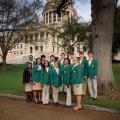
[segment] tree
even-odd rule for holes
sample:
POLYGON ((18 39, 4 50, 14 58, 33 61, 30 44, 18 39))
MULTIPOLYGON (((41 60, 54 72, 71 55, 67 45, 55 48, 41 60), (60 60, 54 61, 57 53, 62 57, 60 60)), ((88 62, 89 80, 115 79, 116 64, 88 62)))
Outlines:
MULTIPOLYGON (((119 0, 91 0, 91 7, 92 15, 91 13, 92 19, 92 34, 94 45, 94 52, 95 56, 98 60, 99 66, 98 86, 99 89, 102 94, 109 94, 110 96, 113 86, 113 80, 114 80, 112 68, 112 58, 111 60, 112 52, 112 48, 113 32, 114 20, 115 6, 118 1, 119 0)), ((64 3, 64 0, 62 0, 60 5, 57 10, 59 15, 64 3)))
POLYGON ((15 45, 24 40, 23 37, 27 29, 24 26, 22 29, 23 24, 25 24, 30 21, 32 20, 36 20, 36 16, 37 16, 36 10, 37 10, 39 6, 40 9, 40 1, 38 2, 37 0, 37 5, 35 1, 31 2, 22 0, 15 1, 17 0, 0 0, 0 45, 1 51, 0 55, 3 61, 3 67, 5 66, 6 62, 6 57, 8 53, 8 51, 12 49, 14 45, 15 45))
POLYGON ((112 50, 112 55, 114 60, 114 56, 116 56, 120 51, 120 6, 118 6, 115 13, 114 27, 113 43, 112 50))
POLYGON ((71 18, 71 19, 66 20, 61 26, 55 25, 57 24, 53 24, 49 26, 48 27, 47 33, 48 32, 51 36, 52 34, 53 40, 53 42, 64 49, 64 50, 67 54, 68 57, 70 53, 74 51, 74 47, 77 43, 84 42, 87 38, 88 37, 87 34, 87 30, 86 28, 87 24, 85 24, 82 20, 82 19, 71 18), (58 39, 56 42, 54 38, 56 35, 58 38, 58 39))

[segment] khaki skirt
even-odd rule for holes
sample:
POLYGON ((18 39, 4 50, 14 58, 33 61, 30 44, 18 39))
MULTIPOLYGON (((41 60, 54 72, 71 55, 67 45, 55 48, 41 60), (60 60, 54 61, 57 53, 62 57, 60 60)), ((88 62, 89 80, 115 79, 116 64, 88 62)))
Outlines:
POLYGON ((26 83, 25 86, 25 92, 31 92, 33 90, 32 83, 26 83))
POLYGON ((74 84, 73 87, 73 91, 74 95, 83 95, 83 85, 81 84, 74 84))
POLYGON ((33 83, 33 90, 42 90, 41 84, 37 82, 33 83))

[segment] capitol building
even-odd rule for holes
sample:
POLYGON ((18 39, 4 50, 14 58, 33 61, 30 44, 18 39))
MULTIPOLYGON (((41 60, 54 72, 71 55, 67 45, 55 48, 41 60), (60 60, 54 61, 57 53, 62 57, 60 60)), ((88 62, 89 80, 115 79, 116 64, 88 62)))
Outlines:
MULTIPOLYGON (((7 63, 12 64, 21 64, 25 62, 28 58, 29 55, 33 55, 35 59, 36 58, 39 57, 44 54, 44 56, 45 54, 48 60, 51 54, 55 55, 56 57, 60 57, 61 52, 64 52, 63 48, 59 46, 53 42, 53 38, 47 31, 46 33, 47 28, 50 24, 54 24, 60 25, 66 20, 71 18, 72 17, 77 17, 77 13, 76 10, 73 5, 69 5, 65 11, 63 12, 62 10, 60 17, 56 12, 55 4, 54 0, 47 0, 45 7, 43 8, 42 17, 42 21, 39 22, 33 21, 30 22, 25 25, 26 27, 29 31, 24 37, 24 42, 18 43, 17 45, 13 45, 15 46, 8 52, 7 59, 7 63), (31 41, 29 42, 25 42, 26 41, 31 41)), ((78 54, 79 50, 82 49, 82 46, 80 49, 80 45, 79 44, 77 48, 76 44, 74 50, 75 54, 78 54)), ((54 39, 59 43, 57 36, 55 36, 54 39)))

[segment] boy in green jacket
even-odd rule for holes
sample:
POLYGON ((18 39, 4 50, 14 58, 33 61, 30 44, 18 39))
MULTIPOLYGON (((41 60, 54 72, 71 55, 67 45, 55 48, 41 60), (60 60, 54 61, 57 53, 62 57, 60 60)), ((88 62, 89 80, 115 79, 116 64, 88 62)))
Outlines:
POLYGON ((64 65, 62 70, 63 84, 66 91, 66 107, 70 107, 72 103, 71 102, 71 64, 70 66, 69 61, 66 57, 64 60, 64 65))
POLYGON ((94 100, 96 100, 97 96, 97 83, 98 69, 98 61, 94 58, 93 57, 93 53, 92 52, 88 52, 89 61, 88 59, 87 63, 88 67, 87 66, 88 71, 87 69, 88 84, 89 94, 90 92, 90 97, 94 100))
POLYGON ((62 84, 61 73, 61 71, 59 67, 58 66, 58 62, 56 62, 55 61, 54 66, 51 70, 51 77, 50 75, 51 82, 53 93, 53 100, 55 104, 56 108, 59 104, 58 103, 59 89, 62 84))
POLYGON ((80 65, 78 63, 77 57, 74 57, 73 60, 73 65, 71 75, 71 83, 73 86, 73 92, 76 97, 77 101, 77 105, 72 109, 77 110, 78 110, 82 108, 81 101, 82 95, 83 95, 82 80, 82 73, 80 65))

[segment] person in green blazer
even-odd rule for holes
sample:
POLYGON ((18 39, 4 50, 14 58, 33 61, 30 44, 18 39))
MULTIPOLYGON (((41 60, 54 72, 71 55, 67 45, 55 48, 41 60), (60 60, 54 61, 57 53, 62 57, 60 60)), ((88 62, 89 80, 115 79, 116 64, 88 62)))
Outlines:
POLYGON ((29 55, 29 59, 28 62, 27 61, 24 65, 24 70, 28 68, 28 63, 33 63, 32 64, 32 66, 33 68, 35 64, 36 64, 34 60, 33 61, 33 56, 31 55, 29 55))
POLYGON ((53 68, 54 67, 55 57, 56 56, 52 55, 50 57, 50 61, 49 62, 50 68, 53 68))
POLYGON ((88 87, 90 95, 90 97, 94 100, 96 100, 97 96, 97 83, 98 69, 98 62, 96 58, 95 60, 93 53, 92 52, 88 52, 89 61, 88 59, 87 63, 88 67, 87 66, 88 71, 87 69, 88 84, 88 87))
POLYGON ((79 63, 80 65, 82 74, 83 82, 83 95, 86 95, 87 85, 87 61, 84 57, 84 53, 82 52, 79 53, 80 59, 79 63))
POLYGON ((39 58, 36 59, 36 64, 33 68, 32 73, 33 87, 34 100, 36 104, 37 103, 42 102, 41 98, 42 94, 41 95, 42 90, 41 83, 41 68, 42 70, 41 63, 41 59, 39 58), (38 95, 38 99, 37 97, 38 95))
POLYGON ((53 92, 53 100, 55 104, 56 108, 59 104, 58 103, 59 89, 62 84, 61 73, 61 71, 59 67, 58 68, 58 63, 57 60, 54 64, 54 66, 51 70, 51 74, 50 78, 53 92))
MULTIPOLYGON (((61 56, 61 57, 58 61, 58 65, 61 70, 63 69, 64 63, 65 55, 62 51, 61 56)), ((66 92, 64 91, 63 80, 63 76, 62 78, 62 84, 60 88, 60 92, 66 92)))
POLYGON ((66 107, 70 107, 72 103, 71 102, 71 64, 70 66, 68 58, 65 58, 64 61, 64 65, 62 71, 63 80, 63 84, 67 94, 66 95, 66 107))
POLYGON ((77 110, 78 110, 82 108, 81 101, 82 96, 83 92, 82 83, 82 73, 81 68, 79 63, 78 65, 78 62, 77 57, 74 57, 73 60, 73 64, 71 74, 71 83, 73 86, 73 92, 76 97, 77 101, 77 105, 72 109, 77 110))
POLYGON ((50 63, 46 60, 45 59, 44 64, 42 70, 42 77, 41 82, 43 85, 42 96, 42 100, 43 104, 49 104, 49 96, 50 82, 50 76, 51 70, 49 64, 50 63))

